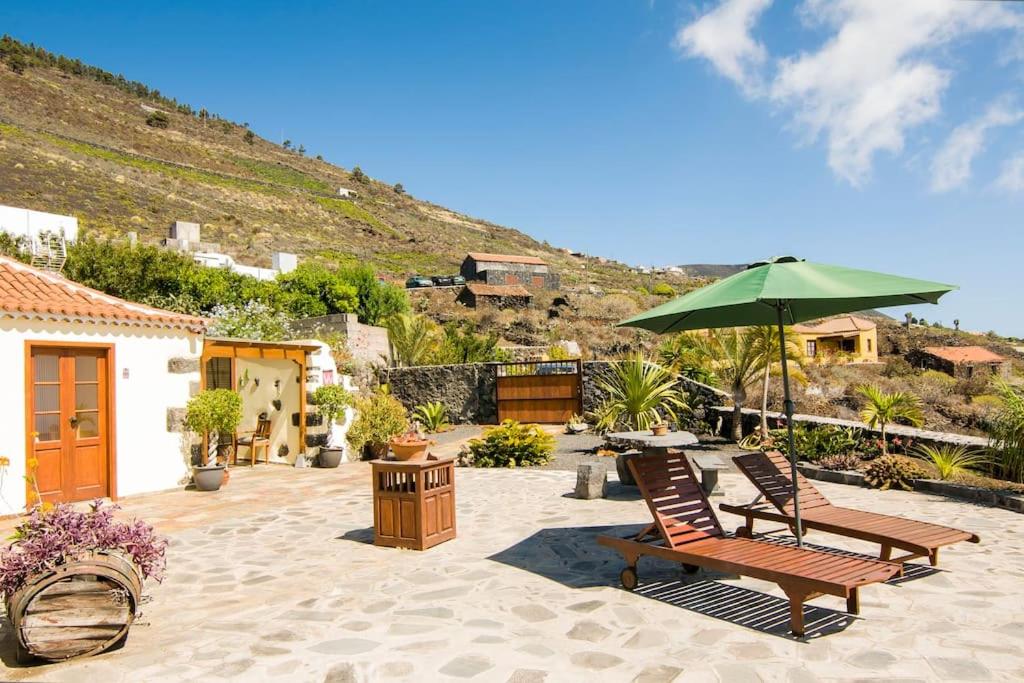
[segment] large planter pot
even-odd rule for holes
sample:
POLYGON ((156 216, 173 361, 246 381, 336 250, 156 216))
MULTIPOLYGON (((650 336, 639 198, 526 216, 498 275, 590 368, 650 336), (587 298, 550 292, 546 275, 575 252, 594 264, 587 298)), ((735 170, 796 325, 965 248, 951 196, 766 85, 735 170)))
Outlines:
POLYGON ((318 463, 320 468, 336 468, 340 465, 344 455, 344 450, 340 448, 321 448, 318 457, 318 463))
POLYGON ((134 564, 122 554, 102 551, 94 551, 78 559, 65 562, 54 569, 36 575, 6 598, 7 615, 16 638, 18 662, 26 662, 30 656, 51 661, 59 661, 93 655, 124 644, 135 617, 142 586, 142 577, 134 564))
POLYGON ((415 441, 397 442, 393 440, 389 443, 392 452, 397 460, 404 461, 417 461, 426 460, 427 452, 430 442, 425 439, 415 441))
POLYGON ((388 451, 388 444, 385 442, 369 442, 364 446, 364 451, 369 459, 383 459, 387 457, 388 451))
POLYGON ((225 467, 218 465, 209 465, 193 467, 193 478, 197 489, 201 491, 216 491, 220 489, 225 479, 225 467))

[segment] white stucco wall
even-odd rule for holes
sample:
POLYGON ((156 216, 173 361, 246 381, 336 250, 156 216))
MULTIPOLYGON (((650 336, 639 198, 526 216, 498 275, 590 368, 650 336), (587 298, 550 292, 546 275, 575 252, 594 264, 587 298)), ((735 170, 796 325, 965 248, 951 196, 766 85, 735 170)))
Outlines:
POLYGON ((119 497, 176 487, 184 482, 189 471, 180 433, 167 431, 167 408, 184 408, 190 395, 190 382, 198 382, 198 372, 168 373, 168 362, 171 358, 198 357, 201 352, 201 336, 182 330, 119 326, 103 324, 55 322, 2 318, 0 322, 0 375, 5 381, 4 391, 0 391, 0 454, 9 458, 10 463, 0 482, 0 514, 20 513, 25 504, 25 356, 25 341, 64 341, 114 345, 114 361, 116 425, 112 438, 116 452, 116 489, 119 497))

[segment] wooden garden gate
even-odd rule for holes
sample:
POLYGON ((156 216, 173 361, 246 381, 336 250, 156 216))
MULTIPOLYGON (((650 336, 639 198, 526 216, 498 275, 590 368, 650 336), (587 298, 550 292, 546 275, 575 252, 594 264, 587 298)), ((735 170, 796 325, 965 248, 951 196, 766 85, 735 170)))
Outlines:
POLYGON ((524 422, 557 424, 565 422, 574 414, 582 414, 582 361, 578 359, 565 361, 539 361, 504 363, 497 365, 497 382, 496 397, 499 422, 508 419, 524 422))

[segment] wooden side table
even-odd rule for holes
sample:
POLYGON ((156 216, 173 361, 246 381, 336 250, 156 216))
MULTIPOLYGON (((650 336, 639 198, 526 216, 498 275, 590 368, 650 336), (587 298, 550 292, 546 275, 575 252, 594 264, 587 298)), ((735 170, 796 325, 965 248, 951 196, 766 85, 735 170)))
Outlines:
POLYGON ((373 489, 375 544, 380 546, 399 547, 423 550, 456 537, 454 467, 454 457, 439 459, 429 455, 426 461, 400 461, 389 459, 371 460, 373 489))

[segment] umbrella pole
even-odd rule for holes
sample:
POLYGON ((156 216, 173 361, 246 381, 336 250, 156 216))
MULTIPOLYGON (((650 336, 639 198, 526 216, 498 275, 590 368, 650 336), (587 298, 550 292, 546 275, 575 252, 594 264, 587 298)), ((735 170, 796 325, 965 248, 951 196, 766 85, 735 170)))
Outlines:
POLYGON ((791 479, 793 487, 793 500, 795 527, 795 534, 798 546, 803 548, 801 515, 799 501, 797 462, 796 457, 793 421, 794 405, 791 398, 784 327, 784 305, 781 301, 777 303, 778 327, 780 339, 781 370, 784 393, 784 411, 787 423, 788 452, 791 470, 791 479))

